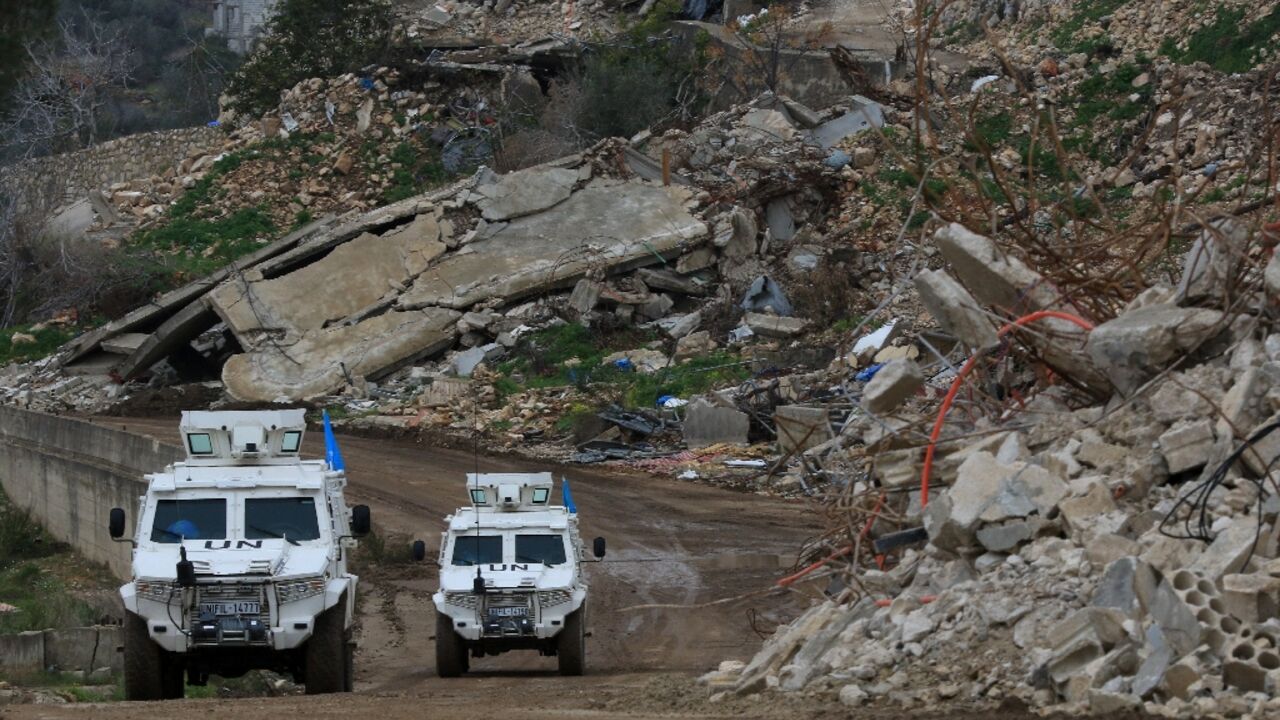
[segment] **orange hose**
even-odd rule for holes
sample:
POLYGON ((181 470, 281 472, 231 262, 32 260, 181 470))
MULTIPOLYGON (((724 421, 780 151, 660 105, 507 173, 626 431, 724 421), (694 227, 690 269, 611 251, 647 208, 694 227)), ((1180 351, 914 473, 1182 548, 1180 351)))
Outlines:
MULTIPOLYGON (((941 406, 930 436, 921 477, 921 508, 927 507, 929 482, 935 449, 947 413, 964 380, 975 365, 981 353, 976 353, 968 359, 955 378, 941 406)), ((998 331, 997 336, 1001 337, 1017 327, 1046 318, 1055 318, 1071 322, 1087 331, 1094 329, 1093 324, 1077 316, 1065 312, 1044 310, 1031 313, 1006 324, 998 331)), ((849 545, 791 575, 777 581, 776 586, 786 588, 832 561, 852 552, 854 545, 849 545)), ((886 495, 882 492, 870 517, 858 537, 866 538, 885 503, 886 495)), ((921 602, 932 602, 933 596, 923 596, 921 602)), ((883 570, 883 556, 877 556, 877 561, 883 570)), ((887 605, 889 601, 882 601, 887 605)))
MULTIPOLYGON (((917 598, 921 604, 930 604, 936 600, 936 595, 924 595, 917 598)), ((880 599, 875 601, 876 607, 889 607, 892 603, 892 599, 880 599)))
MULTIPOLYGON (((977 352, 967 360, 958 373, 944 399, 931 432, 929 443, 927 447, 921 477, 921 508, 927 507, 929 482, 936 446, 947 414, 964 380, 972 370, 981 354, 977 352)), ((1018 327, 1046 318, 1055 318, 1071 322, 1087 331, 1091 331, 1095 326, 1088 321, 1072 314, 1058 311, 1043 310, 1028 314, 1004 325, 997 333, 997 337, 1001 337, 1018 327)))

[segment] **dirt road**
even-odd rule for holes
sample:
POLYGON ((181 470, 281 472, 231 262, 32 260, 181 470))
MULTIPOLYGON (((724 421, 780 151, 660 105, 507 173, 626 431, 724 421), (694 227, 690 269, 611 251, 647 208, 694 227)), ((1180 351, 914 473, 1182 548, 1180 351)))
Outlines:
MULTIPOLYGON (((304 713, 316 718, 374 714, 387 718, 420 717, 427 711, 446 717, 480 717, 517 710, 517 717, 614 717, 673 712, 707 717, 769 714, 766 707, 750 700, 708 706, 705 691, 692 686, 692 678, 726 659, 748 659, 760 645, 760 634, 793 617, 810 602, 809 596, 796 594, 761 596, 709 608, 628 610, 632 606, 659 604, 693 605, 767 589, 792 562, 801 543, 815 532, 815 517, 801 502, 772 499, 671 480, 532 465, 509 459, 480 457, 480 471, 551 470, 570 479, 586 537, 605 536, 610 548, 605 562, 588 566, 592 605, 587 678, 563 679, 554 674, 555 660, 529 652, 473 661, 471 676, 447 681, 435 678, 431 594, 435 576, 434 564, 382 564, 363 579, 356 695, 318 700, 302 697, 238 700, 226 708, 239 719, 304 713)), ((477 467, 473 454, 435 448, 414 441, 340 437, 348 470, 350 501, 370 504, 376 526, 383 534, 427 539, 430 554, 438 549, 443 517, 464 501, 463 474, 477 467)), ((94 421, 176 443, 177 419, 98 419, 94 421)), ((99 707, 93 718, 171 716, 175 709, 126 704, 99 707)), ((13 717, 83 717, 79 709, 22 708, 13 717)), ((319 433, 311 433, 303 451, 314 456, 323 452, 319 433)), ((201 713, 232 700, 202 701, 201 713)))

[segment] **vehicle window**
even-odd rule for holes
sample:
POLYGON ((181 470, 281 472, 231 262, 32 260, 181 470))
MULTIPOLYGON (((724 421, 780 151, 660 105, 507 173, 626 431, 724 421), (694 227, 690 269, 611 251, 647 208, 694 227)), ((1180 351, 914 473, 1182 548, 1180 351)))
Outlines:
POLYGON ((282 440, 282 452, 287 453, 293 453, 299 450, 302 434, 300 431, 288 431, 284 433, 282 440))
POLYGON ((193 499, 191 500, 159 500, 155 509, 151 541, 158 543, 178 543, 183 540, 212 539, 226 539, 226 499, 193 499))
POLYGON ((502 562, 502 536, 482 535, 459 536, 455 541, 452 560, 452 564, 456 566, 472 566, 478 564, 493 564, 502 562))
POLYGON ((245 539, 273 539, 286 538, 290 540, 315 540, 319 538, 319 527, 315 499, 310 497, 290 497, 286 498, 269 498, 247 499, 245 503, 245 539))
POLYGON ((214 453, 211 438, 208 433, 191 433, 187 435, 190 453, 193 455, 206 455, 214 453))
POLYGON ((566 562, 565 544, 562 536, 554 535, 517 535, 515 546, 515 563, 538 563, 548 565, 558 565, 566 562))

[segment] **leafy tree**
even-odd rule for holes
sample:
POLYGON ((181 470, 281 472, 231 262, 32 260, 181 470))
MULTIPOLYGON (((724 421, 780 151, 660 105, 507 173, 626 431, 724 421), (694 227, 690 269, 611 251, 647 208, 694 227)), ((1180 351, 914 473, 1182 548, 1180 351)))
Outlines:
POLYGON ((277 104, 279 93, 310 77, 332 77, 378 62, 387 55, 395 20, 389 0, 283 0, 266 26, 268 37, 232 78, 228 91, 234 97, 233 110, 251 115, 257 115, 277 104))

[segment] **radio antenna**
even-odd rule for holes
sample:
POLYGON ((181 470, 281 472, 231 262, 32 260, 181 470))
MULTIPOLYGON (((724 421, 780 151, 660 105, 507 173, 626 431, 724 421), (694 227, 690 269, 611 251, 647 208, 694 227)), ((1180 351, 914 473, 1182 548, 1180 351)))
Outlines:
MULTIPOLYGON (((471 498, 476 521, 475 526, 475 551, 476 576, 473 585, 473 594, 485 594, 485 583, 481 573, 480 524, 479 508, 474 499, 474 488, 467 488, 471 498)), ((473 482, 478 488, 480 471, 478 446, 479 440, 478 398, 477 386, 473 378, 471 382, 473 405, 472 437, 473 453, 473 482)))

